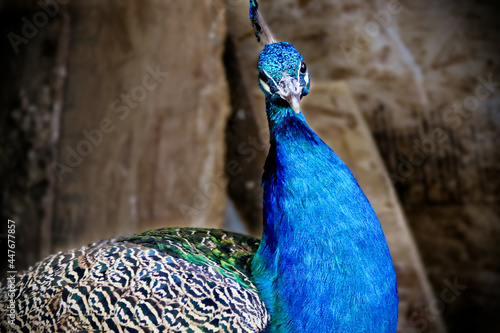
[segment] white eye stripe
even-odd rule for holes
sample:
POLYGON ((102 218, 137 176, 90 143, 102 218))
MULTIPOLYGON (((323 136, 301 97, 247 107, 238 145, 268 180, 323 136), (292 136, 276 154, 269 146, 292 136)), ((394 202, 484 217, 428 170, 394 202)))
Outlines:
POLYGON ((265 83, 262 79, 259 79, 260 83, 264 89, 265 90, 269 93, 271 93, 271 91, 269 85, 265 83))
MULTIPOLYGON (((309 71, 307 70, 305 74, 304 72, 304 79, 306 86, 309 82, 309 71)), ((297 72, 297 79, 300 83, 300 79, 301 71, 300 73, 301 67, 300 65, 297 72)))

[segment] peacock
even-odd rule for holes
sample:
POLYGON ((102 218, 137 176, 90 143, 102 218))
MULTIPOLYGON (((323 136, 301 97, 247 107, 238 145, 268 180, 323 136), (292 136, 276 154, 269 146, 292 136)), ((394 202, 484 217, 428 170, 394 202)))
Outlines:
POLYGON ((259 85, 265 95, 266 110, 270 134, 270 148, 262 176, 264 226, 261 240, 217 229, 183 228, 165 228, 99 242, 71 251, 50 256, 15 278, 15 294, 9 294, 8 281, 4 280, 0 290, 1 332, 260 332, 273 333, 296 332, 371 332, 375 333, 396 332, 398 305, 395 271, 382 229, 372 208, 350 171, 334 152, 309 128, 300 107, 300 100, 309 93, 310 75, 303 56, 288 42, 275 42, 258 9, 258 1, 250 0, 250 17, 257 38, 264 46, 258 61, 259 85))

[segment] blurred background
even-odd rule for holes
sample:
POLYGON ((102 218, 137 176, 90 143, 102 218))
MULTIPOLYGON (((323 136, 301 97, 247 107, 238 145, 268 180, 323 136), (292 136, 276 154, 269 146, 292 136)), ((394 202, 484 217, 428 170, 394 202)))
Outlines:
MULTIPOLYGON (((16 221, 16 269, 20 271, 49 254, 106 238, 167 226, 221 227, 259 237, 262 227, 260 178, 269 143, 263 95, 258 89, 256 65, 261 46, 255 41, 248 17, 247 0, 146 0, 142 1, 122 0, 0 0, 0 156, 1 252, 6 254, 7 220, 16 221)), ((384 229, 396 267, 401 306, 398 332, 500 332, 500 66, 500 4, 496 1, 261 0, 261 11, 277 39, 292 42, 305 57, 312 79, 311 93, 303 102, 303 112, 310 125, 348 164, 374 207, 384 229)), ((6 271, 7 255, 2 255, 2 277, 6 271)))

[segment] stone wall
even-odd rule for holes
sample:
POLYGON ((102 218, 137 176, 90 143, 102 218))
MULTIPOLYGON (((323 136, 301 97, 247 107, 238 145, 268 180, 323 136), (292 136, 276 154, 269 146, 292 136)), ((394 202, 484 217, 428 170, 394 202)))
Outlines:
POLYGON ((52 9, 42 8, 35 2, 5 4, 2 9, 2 36, 12 33, 22 39, 2 39, 3 46, 0 107, 2 111, 2 146, 7 148, 2 152, 2 215, 17 222, 17 268, 21 269, 50 253, 105 238, 164 226, 181 225, 220 227, 225 213, 224 131, 229 110, 229 98, 222 60, 226 29, 224 10, 222 2, 100 1, 73 1, 52 9), (32 35, 27 25, 36 24, 32 35))

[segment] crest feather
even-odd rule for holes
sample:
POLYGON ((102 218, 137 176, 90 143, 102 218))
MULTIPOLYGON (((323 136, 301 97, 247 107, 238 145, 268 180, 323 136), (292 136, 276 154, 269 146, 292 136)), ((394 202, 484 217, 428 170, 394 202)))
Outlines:
POLYGON ((254 33, 256 37, 258 42, 264 45, 269 44, 276 43, 271 33, 269 28, 260 14, 258 10, 259 5, 257 0, 250 0, 249 14, 252 25, 254 29, 254 33))

